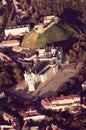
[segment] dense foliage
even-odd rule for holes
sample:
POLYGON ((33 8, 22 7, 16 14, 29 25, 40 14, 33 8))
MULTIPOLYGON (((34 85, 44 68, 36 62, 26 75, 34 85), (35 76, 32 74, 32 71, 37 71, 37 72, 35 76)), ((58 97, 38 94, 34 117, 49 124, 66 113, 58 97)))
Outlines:
POLYGON ((23 79, 23 69, 21 65, 21 68, 19 64, 18 66, 16 63, 16 65, 12 67, 12 66, 6 63, 0 63, 0 87, 5 87, 6 86, 8 87, 12 86, 12 85, 17 83, 23 79))
POLYGON ((69 50, 68 54, 66 54, 66 58, 68 62, 72 63, 85 62, 86 62, 86 41, 81 41, 74 43, 72 48, 69 50))

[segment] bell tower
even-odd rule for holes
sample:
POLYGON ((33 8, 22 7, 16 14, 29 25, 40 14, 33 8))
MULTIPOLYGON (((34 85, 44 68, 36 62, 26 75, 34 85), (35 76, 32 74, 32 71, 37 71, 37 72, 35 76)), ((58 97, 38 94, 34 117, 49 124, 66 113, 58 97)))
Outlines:
POLYGON ((25 72, 24 75, 25 81, 27 81, 28 87, 28 91, 30 92, 35 91, 35 77, 34 72, 33 74, 30 70, 29 72, 25 72))

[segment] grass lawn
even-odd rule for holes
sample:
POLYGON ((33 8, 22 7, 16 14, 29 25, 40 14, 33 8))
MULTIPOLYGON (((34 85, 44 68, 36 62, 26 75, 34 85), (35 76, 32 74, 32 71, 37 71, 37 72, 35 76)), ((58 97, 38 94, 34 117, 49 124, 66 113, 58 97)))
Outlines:
POLYGON ((22 47, 29 48, 36 48, 36 42, 39 34, 34 31, 31 32, 25 35, 23 40, 21 44, 22 47))
POLYGON ((45 35, 43 34, 39 34, 38 39, 37 38, 36 44, 37 48, 40 48, 46 45, 47 41, 45 35))
POLYGON ((39 48, 44 46, 48 43, 52 43, 54 42, 67 40, 70 36, 74 37, 78 37, 79 36, 78 32, 76 32, 73 28, 68 25, 64 23, 57 23, 59 24, 55 25, 52 26, 48 29, 42 34, 40 34, 34 31, 32 31, 24 36, 24 38, 21 45, 22 46, 26 48, 39 48))

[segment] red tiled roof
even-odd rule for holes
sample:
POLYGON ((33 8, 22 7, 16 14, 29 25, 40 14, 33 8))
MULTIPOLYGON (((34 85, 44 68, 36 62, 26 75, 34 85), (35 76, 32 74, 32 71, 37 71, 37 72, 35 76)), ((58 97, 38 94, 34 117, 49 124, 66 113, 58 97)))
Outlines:
POLYGON ((12 49, 16 51, 18 51, 22 49, 22 47, 18 46, 14 46, 12 49))
POLYGON ((11 44, 19 43, 19 41, 17 40, 8 40, 6 41, 2 41, 1 44, 10 44, 13 43, 11 44))
POLYGON ((65 96, 61 95, 63 96, 51 98, 47 99, 48 98, 42 99, 41 104, 42 102, 42 105, 46 106, 50 106, 50 104, 56 101, 57 102, 60 100, 64 100, 68 99, 69 100, 73 99, 74 101, 74 98, 80 98, 79 95, 73 95, 65 96))
POLYGON ((61 96, 56 98, 56 100, 62 100, 69 99, 80 98, 79 95, 73 95, 65 96, 61 95, 61 96))
POLYGON ((41 102, 43 106, 50 106, 51 105, 48 99, 46 97, 44 100, 43 98, 41 102))
POLYGON ((39 114, 37 110, 32 110, 30 111, 26 111, 26 115, 30 115, 28 116, 34 115, 38 115, 39 114))

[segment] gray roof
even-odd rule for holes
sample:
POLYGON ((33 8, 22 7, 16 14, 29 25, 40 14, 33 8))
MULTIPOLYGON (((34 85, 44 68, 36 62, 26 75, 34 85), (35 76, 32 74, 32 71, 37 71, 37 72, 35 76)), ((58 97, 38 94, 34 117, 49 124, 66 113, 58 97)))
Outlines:
POLYGON ((41 74, 43 74, 47 72, 50 68, 49 66, 48 68, 47 68, 40 73, 41 74))
POLYGON ((50 63, 46 61, 47 62, 41 62, 36 65, 32 70, 33 73, 39 73, 50 63))

